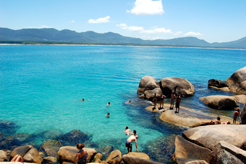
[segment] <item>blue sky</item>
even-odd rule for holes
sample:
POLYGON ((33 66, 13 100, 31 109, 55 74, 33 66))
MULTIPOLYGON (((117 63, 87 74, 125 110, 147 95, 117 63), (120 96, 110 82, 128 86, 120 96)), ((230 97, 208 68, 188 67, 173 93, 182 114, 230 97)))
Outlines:
POLYGON ((98 33, 112 32, 120 34, 124 36, 135 37, 145 39, 168 39, 181 37, 194 36, 198 38, 203 39, 209 42, 224 42, 236 40, 246 36, 246 0, 157 0, 38 0, 0 0, 0 27, 13 29, 34 28, 54 28, 60 30, 67 29, 72 30, 77 32, 94 31, 98 33))

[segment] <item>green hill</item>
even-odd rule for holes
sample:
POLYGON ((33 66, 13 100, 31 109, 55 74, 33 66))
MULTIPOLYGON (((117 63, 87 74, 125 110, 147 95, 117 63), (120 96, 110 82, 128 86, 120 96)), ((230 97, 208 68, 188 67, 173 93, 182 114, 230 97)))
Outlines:
POLYGON ((51 42, 60 43, 73 43, 106 44, 110 44, 133 45, 143 45, 164 46, 168 46, 201 47, 207 47, 230 48, 246 48, 246 37, 235 41, 222 43, 209 43, 204 40, 193 37, 189 37, 177 38, 165 40, 143 40, 138 38, 128 37, 123 36, 119 34, 110 32, 106 33, 98 33, 91 31, 83 32, 79 33, 75 31, 67 30, 63 30, 59 31, 55 29, 51 28, 37 29, 29 29, 13 30, 6 28, 0 28, 0 40, 3 44, 3 42, 21 42, 25 41, 40 42, 53 43, 51 42))

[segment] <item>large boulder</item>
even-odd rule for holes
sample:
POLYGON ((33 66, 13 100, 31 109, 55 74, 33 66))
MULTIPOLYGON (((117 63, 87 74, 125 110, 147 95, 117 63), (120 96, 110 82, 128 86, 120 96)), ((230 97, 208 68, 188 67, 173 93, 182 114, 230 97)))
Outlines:
MULTIPOLYGON (((174 160, 176 160, 176 158, 192 159, 199 160, 204 160, 209 163, 212 159, 212 151, 207 148, 200 146, 189 141, 184 139, 184 138, 178 135, 177 134, 175 141, 175 151, 173 157, 174 160)), ((181 163, 180 161, 179 163, 181 163)))
POLYGON ((236 91, 237 94, 245 94, 246 96, 246 81, 243 81, 245 82, 240 83, 236 91))
POLYGON ((214 163, 225 164, 245 164, 246 162, 246 151, 243 150, 239 148, 224 141, 220 141, 216 146, 213 152, 214 160, 215 160, 214 163))
POLYGON ((237 93, 238 94, 246 94, 246 67, 242 68, 233 73, 226 81, 230 83, 231 84, 230 89, 232 91, 237 93))
POLYGON ((216 79, 210 79, 208 82, 208 87, 215 87, 220 88, 229 87, 230 83, 229 85, 229 82, 216 79))
POLYGON ((141 158, 131 155, 125 154, 127 155, 123 155, 122 161, 123 159, 124 164, 160 164, 162 163, 155 162, 145 159, 141 158))
POLYGON ((231 84, 239 84, 246 80, 246 65, 245 67, 238 70, 231 75, 226 81, 230 83, 231 84))
POLYGON ((16 155, 18 154, 21 155, 24 161, 24 162, 28 162, 41 164, 42 163, 42 159, 37 149, 33 147, 30 145, 24 145, 26 146, 21 146, 14 149, 11 154, 10 156, 10 160, 16 155))
POLYGON ((150 100, 154 97, 155 93, 158 98, 162 93, 162 90, 160 88, 156 88, 152 90, 147 90, 144 92, 145 98, 149 99, 150 100))
POLYGON ((106 164, 107 163, 119 164, 121 161, 122 157, 122 153, 118 150, 113 150, 115 151, 112 151, 109 155, 106 160, 106 164))
POLYGON ((218 95, 212 95, 214 96, 209 96, 198 98, 204 102, 204 104, 205 104, 212 108, 218 109, 222 109, 231 110, 238 106, 237 105, 236 98, 230 96, 218 95))
MULTIPOLYGON (((181 106, 180 109, 179 113, 177 113, 173 110, 168 110, 164 112, 160 115, 160 119, 163 121, 180 126, 191 127, 195 127, 203 125, 207 125, 212 121, 210 120, 215 120, 217 117, 217 115, 214 115, 210 113, 203 113, 203 112, 188 108, 181 106)), ((231 121, 231 118, 223 116, 221 116, 221 121, 225 122, 230 121, 231 121)))
POLYGON ((241 122, 242 124, 246 124, 246 102, 243 107, 240 115, 241 117, 241 122))
POLYGON ((215 145, 217 145, 220 141, 224 141, 237 147, 240 148, 243 146, 246 140, 246 125, 232 125, 234 124, 229 125, 225 125, 221 124, 222 125, 213 125, 203 126, 192 128, 187 130, 182 134, 184 138, 186 138, 190 141, 197 144, 210 149, 211 150, 213 150, 215 145))
POLYGON ((50 140, 45 142, 40 146, 40 150, 44 152, 45 152, 46 156, 52 156, 57 158, 58 156, 58 152, 60 148, 61 146, 62 148, 62 146, 61 142, 54 140, 50 140))
POLYGON ((161 79, 160 84, 160 86, 164 95, 169 96, 171 95, 172 91, 173 91, 178 94, 181 94, 182 97, 190 96, 194 95, 195 91, 194 86, 187 80, 182 78, 176 77, 169 77, 161 79))
POLYGON ((145 94, 143 93, 147 90, 152 90, 156 88, 159 88, 159 82, 154 78, 149 76, 145 76, 143 77, 142 77, 141 81, 140 81, 137 93, 140 94, 145 94))
MULTIPOLYGON (((65 162, 70 162, 75 163, 76 158, 76 154, 78 151, 79 150, 75 147, 69 146, 63 146, 65 147, 61 147, 58 152, 58 159, 60 163, 65 162)), ((87 159, 87 163, 91 161, 92 158, 93 160, 94 155, 97 153, 95 149, 89 148, 82 148, 87 151, 88 155, 87 159)))
POLYGON ((231 96, 235 98, 237 102, 244 104, 246 103, 246 95, 233 95, 235 96, 231 96))

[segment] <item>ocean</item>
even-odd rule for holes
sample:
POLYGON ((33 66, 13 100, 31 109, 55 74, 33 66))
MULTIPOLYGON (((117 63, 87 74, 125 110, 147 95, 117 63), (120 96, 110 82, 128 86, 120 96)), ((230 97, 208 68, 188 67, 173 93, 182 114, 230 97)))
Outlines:
MULTIPOLYGON (((167 150, 160 150, 158 155, 150 151, 157 149, 158 145, 154 144, 162 140, 169 139, 170 136, 181 135, 186 128, 169 124, 161 121, 158 114, 154 114, 144 109, 149 105, 149 101, 140 99, 137 94, 138 85, 143 76, 151 76, 159 80, 166 77, 180 77, 189 80, 195 87, 195 95, 191 97, 183 98, 181 105, 205 112, 232 117, 233 111, 221 111, 209 108, 200 101, 199 97, 218 94, 227 95, 234 95, 234 93, 217 91, 207 88, 208 79, 216 79, 225 80, 233 74, 238 69, 245 67, 246 55, 246 50, 216 49, 188 48, 121 46, 53 45, 0 45, 0 120, 5 121, 11 121, 18 125, 18 129, 15 133, 41 134, 48 131, 54 131, 58 133, 67 133, 75 129, 91 135, 91 141, 100 147, 111 145, 114 149, 118 149, 123 153, 127 152, 125 145, 127 137, 123 131, 127 125, 132 131, 136 129, 139 136, 138 143, 138 150, 149 154, 152 160, 157 161, 170 160, 169 157, 173 152, 173 146, 167 150), (110 111, 110 118, 105 118, 106 113, 110 111), (124 104, 128 100, 132 100, 132 104, 124 104), (166 157, 163 151, 167 151, 170 155, 166 157), (110 107, 105 105, 110 102, 110 107), (79 101, 84 97, 85 101, 79 101)), ((45 141, 52 138, 36 136, 31 143, 38 145, 45 141)), ((133 152, 135 148, 133 144, 133 152)))

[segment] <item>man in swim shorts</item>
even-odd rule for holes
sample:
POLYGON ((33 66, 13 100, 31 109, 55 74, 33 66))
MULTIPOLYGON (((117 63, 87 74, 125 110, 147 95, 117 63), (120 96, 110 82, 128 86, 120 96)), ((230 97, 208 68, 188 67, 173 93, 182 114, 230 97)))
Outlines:
POLYGON ((174 93, 175 92, 172 92, 170 101, 171 101, 170 105, 170 109, 173 109, 174 105, 174 103, 176 96, 174 93))
POLYGON ((129 152, 127 153, 132 152, 132 142, 135 141, 136 149, 138 152, 139 150, 137 148, 137 140, 138 136, 136 132, 136 130, 134 130, 133 133, 133 135, 132 135, 128 138, 126 142, 126 146, 128 151, 129 152))

